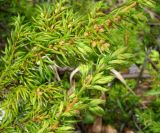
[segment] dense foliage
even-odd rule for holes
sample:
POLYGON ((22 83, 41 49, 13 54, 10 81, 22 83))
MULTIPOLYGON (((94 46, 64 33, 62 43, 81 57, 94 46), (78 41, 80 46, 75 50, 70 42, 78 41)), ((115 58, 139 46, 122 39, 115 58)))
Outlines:
MULTIPOLYGON (((0 107, 1 115, 0 132, 27 132, 31 133, 62 132, 73 132, 76 128, 75 124, 81 122, 88 124, 93 124, 97 116, 102 117, 105 124, 112 124, 118 129, 124 124, 140 132, 147 131, 157 133, 160 131, 159 110, 160 101, 159 97, 160 77, 149 63, 146 67, 153 73, 154 77, 151 91, 147 92, 146 96, 154 96, 154 100, 147 107, 142 106, 144 98, 137 94, 135 88, 136 84, 135 80, 129 80, 125 81, 121 74, 117 71, 125 72, 130 65, 134 63, 139 65, 143 65, 144 58, 146 57, 144 49, 149 47, 147 37, 151 30, 148 24, 148 15, 144 12, 144 8, 155 8, 154 3, 148 0, 130 0, 124 3, 120 6, 108 12, 109 6, 104 2, 92 2, 91 6, 86 6, 87 1, 81 3, 77 3, 73 1, 63 0, 57 2, 40 4, 35 7, 28 5, 34 13, 23 11, 25 3, 18 5, 22 8, 19 15, 15 15, 12 25, 14 27, 8 40, 3 54, 0 59, 0 107), (115 78, 121 80, 116 82, 115 78)), ((153 62, 160 68, 160 61, 158 51, 152 50, 149 55, 153 62)))

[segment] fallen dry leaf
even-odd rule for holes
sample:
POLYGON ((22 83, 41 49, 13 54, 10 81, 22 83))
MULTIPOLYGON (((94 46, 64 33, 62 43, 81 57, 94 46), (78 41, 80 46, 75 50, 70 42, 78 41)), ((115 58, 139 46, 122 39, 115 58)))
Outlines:
POLYGON ((103 126, 102 131, 101 133, 118 133, 117 130, 110 125, 106 125, 108 126, 103 126))
POLYGON ((125 128, 124 133, 133 133, 135 132, 127 128, 125 128))
POLYGON ((102 117, 97 117, 93 125, 92 129, 92 133, 101 133, 102 129, 102 117))

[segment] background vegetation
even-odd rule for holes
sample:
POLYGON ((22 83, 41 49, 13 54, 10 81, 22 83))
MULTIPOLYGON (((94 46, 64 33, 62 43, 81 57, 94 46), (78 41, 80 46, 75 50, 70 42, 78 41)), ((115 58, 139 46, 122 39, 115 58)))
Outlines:
POLYGON ((133 131, 134 132, 159 133, 160 129, 160 77, 159 73, 160 69, 160 40, 159 36, 160 30, 160 1, 136 0, 119 1, 113 0, 94 1, 90 0, 81 1, 77 0, 48 1, 29 1, 23 0, 19 1, 15 0, 0 0, 0 43, 1 47, 0 70, 0 123, 0 131, 9 133, 14 132, 20 132, 43 133, 50 132, 93 132, 98 133, 103 132, 105 133, 112 129, 112 131, 125 132, 133 131))

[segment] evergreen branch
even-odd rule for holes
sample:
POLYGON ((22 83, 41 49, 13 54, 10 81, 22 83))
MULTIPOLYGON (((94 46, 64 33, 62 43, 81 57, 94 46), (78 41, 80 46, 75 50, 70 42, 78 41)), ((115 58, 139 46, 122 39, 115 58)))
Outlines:
POLYGON ((128 59, 132 58, 132 54, 130 49, 125 45, 129 45, 134 49, 135 44, 139 43, 136 34, 139 27, 132 23, 131 22, 135 20, 144 25, 145 21, 140 21, 138 17, 139 10, 135 11, 134 8, 139 5, 137 1, 126 2, 120 7, 107 15, 102 13, 101 10, 103 3, 94 3, 93 9, 89 9, 86 14, 82 15, 81 13, 75 11, 68 0, 62 0, 49 5, 36 7, 37 10, 35 15, 30 23, 24 24, 20 15, 15 20, 14 24, 15 28, 12 33, 7 46, 1 59, 0 85, 1 95, 4 95, 1 102, 0 107, 5 111, 5 115, 1 121, 0 127, 1 131, 14 132, 48 132, 52 131, 57 132, 69 132, 74 130, 73 125, 77 122, 75 118, 76 115, 81 115, 85 112, 91 112, 97 116, 102 116, 104 113, 104 109, 99 105, 105 102, 99 97, 110 89, 106 85, 115 79, 111 74, 110 71, 114 69, 117 70, 128 63, 128 59), (127 38, 125 34, 129 34, 127 38))

